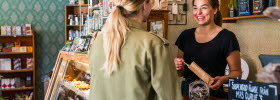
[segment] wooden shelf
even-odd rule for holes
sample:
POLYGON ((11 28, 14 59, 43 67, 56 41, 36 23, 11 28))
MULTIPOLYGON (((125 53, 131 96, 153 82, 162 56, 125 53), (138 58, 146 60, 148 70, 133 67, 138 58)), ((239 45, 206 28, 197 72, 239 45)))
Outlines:
POLYGON ((68 40, 65 42, 73 42, 73 40, 68 40))
POLYGON ((77 7, 81 6, 84 7, 88 7, 90 5, 86 4, 80 4, 82 5, 77 4, 74 4, 70 5, 65 5, 68 7, 77 7))
POLYGON ((22 70, 0 70, 0 73, 12 73, 25 72, 33 72, 33 69, 24 69, 22 70))
POLYGON ((11 55, 24 54, 33 54, 33 52, 0 52, 0 55, 11 55))
POLYGON ((32 37, 34 35, 0 35, 0 37, 32 37))
MULTIPOLYGON (((65 26, 76 27, 80 27, 81 25, 67 25, 65 26)), ((82 26, 82 27, 83 27, 84 26, 82 26)))
POLYGON ((32 90, 35 88, 33 87, 26 87, 24 88, 16 88, 4 89, 0 89, 0 91, 19 91, 32 90))
POLYGON ((234 22, 235 24, 236 20, 244 19, 248 19, 259 18, 266 18, 266 16, 262 15, 251 15, 249 16, 245 16, 231 17, 226 17, 222 19, 224 23, 225 22, 228 23, 234 22))

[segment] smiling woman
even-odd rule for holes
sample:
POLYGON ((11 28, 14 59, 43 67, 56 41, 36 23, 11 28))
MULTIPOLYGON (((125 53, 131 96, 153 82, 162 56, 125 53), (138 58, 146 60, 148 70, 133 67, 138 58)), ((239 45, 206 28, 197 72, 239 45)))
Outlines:
POLYGON ((185 64, 183 63, 185 62, 189 64, 192 62, 196 62, 201 68, 211 76, 215 78, 212 79, 216 82, 209 87, 211 88, 210 93, 211 99, 216 100, 223 99, 227 99, 227 94, 223 90, 222 84, 226 83, 228 80, 228 78, 235 78, 241 76, 240 53, 239 45, 236 37, 234 33, 228 30, 221 27, 221 15, 219 11, 219 0, 193 0, 193 16, 195 21, 200 27, 184 30, 178 38, 175 44, 179 47, 177 58, 173 59, 176 66, 178 73, 183 73, 182 75, 186 80, 182 82, 182 86, 181 86, 184 97, 185 100, 188 100, 188 85, 194 81, 199 79, 199 77, 195 75, 192 71, 187 68, 184 68, 185 64), (230 73, 224 76, 224 71, 227 64, 229 65, 230 73))
POLYGON ((197 0, 198 4, 203 4, 201 5, 195 5, 195 0, 193 0, 193 15, 195 19, 195 20, 199 25, 198 20, 198 19, 201 20, 205 19, 205 16, 208 16, 208 20, 206 17, 206 21, 214 21, 215 24, 219 26, 222 26, 222 17, 220 12, 218 8, 219 8, 219 2, 216 2, 219 0, 208 0, 210 2, 205 2, 206 0, 197 0), (201 9, 197 8, 200 7, 201 7, 201 9))

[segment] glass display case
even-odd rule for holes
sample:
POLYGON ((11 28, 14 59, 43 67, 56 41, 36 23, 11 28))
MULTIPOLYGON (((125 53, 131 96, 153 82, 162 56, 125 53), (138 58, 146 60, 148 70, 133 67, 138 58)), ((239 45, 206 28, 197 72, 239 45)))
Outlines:
POLYGON ((88 100, 90 88, 90 71, 88 63, 87 54, 83 54, 70 52, 60 51, 57 60, 48 89, 45 96, 45 100, 88 100))

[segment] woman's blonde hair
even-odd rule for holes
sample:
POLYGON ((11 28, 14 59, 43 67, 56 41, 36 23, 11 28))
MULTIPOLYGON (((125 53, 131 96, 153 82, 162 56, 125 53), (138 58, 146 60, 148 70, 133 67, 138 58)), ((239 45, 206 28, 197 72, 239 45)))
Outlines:
POLYGON ((129 27, 129 22, 128 18, 136 16, 140 10, 141 9, 142 9, 144 2, 149 3, 149 0, 112 0, 113 4, 118 6, 113 8, 102 30, 103 32, 103 39, 104 43, 103 45, 105 53, 105 62, 102 68, 100 69, 105 70, 105 75, 111 76, 110 75, 119 68, 118 67, 118 66, 121 60, 120 55, 120 50, 122 45, 125 41, 126 35, 128 31, 130 31, 129 27))

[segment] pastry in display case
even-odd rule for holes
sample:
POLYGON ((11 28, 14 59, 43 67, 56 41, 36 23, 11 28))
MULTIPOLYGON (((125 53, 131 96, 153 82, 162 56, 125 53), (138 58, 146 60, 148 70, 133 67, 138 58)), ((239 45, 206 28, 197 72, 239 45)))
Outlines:
POLYGON ((45 96, 45 100, 88 100, 90 89, 90 75, 89 66, 87 60, 87 55, 85 54, 76 53, 70 52, 60 51, 54 70, 49 86, 47 92, 45 96))

